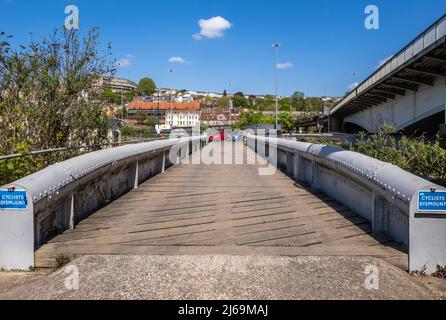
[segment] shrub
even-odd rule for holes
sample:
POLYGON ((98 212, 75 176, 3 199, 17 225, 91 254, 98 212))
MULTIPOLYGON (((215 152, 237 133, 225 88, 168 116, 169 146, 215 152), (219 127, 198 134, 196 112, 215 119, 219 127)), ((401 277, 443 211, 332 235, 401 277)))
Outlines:
POLYGON ((364 154, 382 161, 391 163, 407 171, 426 178, 441 179, 446 180, 446 150, 442 149, 437 139, 433 143, 426 140, 425 137, 411 138, 404 136, 397 137, 391 134, 394 130, 390 126, 386 126, 378 134, 368 136, 361 133, 358 140, 346 145, 347 149, 364 154))

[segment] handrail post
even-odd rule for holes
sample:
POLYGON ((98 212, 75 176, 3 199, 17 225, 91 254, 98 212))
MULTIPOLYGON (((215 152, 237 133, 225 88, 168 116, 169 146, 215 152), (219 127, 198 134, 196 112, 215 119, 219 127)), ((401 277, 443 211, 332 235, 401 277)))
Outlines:
POLYGON ((34 243, 35 239, 34 218, 34 205, 32 196, 28 190, 18 185, 12 184, 10 189, 26 192, 26 208, 16 209, 0 209, 0 267, 9 270, 29 270, 35 266, 34 259, 34 252, 35 248, 34 243))
POLYGON ((133 189, 138 189, 139 187, 139 163, 137 160, 134 166, 134 184, 133 189))
POLYGON ((293 156, 293 177, 294 181, 298 182, 302 179, 301 176, 301 157, 299 152, 295 152, 293 156))

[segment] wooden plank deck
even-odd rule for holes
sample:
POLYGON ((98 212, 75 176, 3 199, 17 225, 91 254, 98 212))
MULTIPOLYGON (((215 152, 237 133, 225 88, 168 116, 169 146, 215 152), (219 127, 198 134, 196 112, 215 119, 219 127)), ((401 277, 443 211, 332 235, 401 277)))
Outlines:
POLYGON ((407 256, 392 239, 383 234, 371 234, 371 223, 347 208, 321 194, 317 194, 296 183, 280 171, 271 176, 258 176, 258 165, 188 165, 182 164, 171 168, 81 222, 76 228, 58 236, 36 251, 36 267, 48 267, 53 265, 56 257, 60 255, 72 257, 97 254, 164 255, 267 255, 298 256, 372 256, 393 259, 407 260, 407 256))

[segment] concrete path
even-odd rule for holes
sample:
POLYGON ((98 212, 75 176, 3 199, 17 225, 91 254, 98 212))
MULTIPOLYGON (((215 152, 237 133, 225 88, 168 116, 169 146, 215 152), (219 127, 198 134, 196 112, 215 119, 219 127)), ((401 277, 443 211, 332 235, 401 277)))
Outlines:
POLYGON ((163 300, 178 299, 216 299, 221 300, 232 299, 285 299, 289 300, 312 299, 434 299, 439 297, 408 274, 400 269, 377 258, 351 257, 278 257, 258 256, 252 257, 228 256, 84 256, 74 261, 66 269, 62 269, 51 275, 12 289, 5 293, 0 291, 0 299, 159 299, 163 300), (378 271, 379 286, 377 290, 366 288, 366 269, 369 265, 378 271), (74 265, 79 273, 79 290, 68 290, 65 285, 67 281, 72 285, 74 265))

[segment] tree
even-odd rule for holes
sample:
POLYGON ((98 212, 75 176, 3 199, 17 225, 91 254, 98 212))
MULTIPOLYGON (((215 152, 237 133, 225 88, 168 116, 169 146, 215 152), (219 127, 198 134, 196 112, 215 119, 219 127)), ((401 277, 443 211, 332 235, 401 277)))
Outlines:
POLYGON ((304 93, 297 91, 293 93, 293 94, 291 97, 291 105, 294 110, 300 111, 304 111, 305 107, 305 97, 304 93))
POLYGON ((237 95, 235 95, 232 100, 233 100, 233 103, 234 107, 244 108, 248 108, 249 106, 248 100, 243 96, 237 95))
POLYGON ((151 78, 145 77, 146 78, 141 79, 138 86, 138 92, 143 95, 149 96, 153 95, 156 91, 157 88, 155 83, 151 78))
POLYGON ((274 97, 270 95, 266 95, 259 103, 259 110, 262 111, 273 111, 275 108, 275 97, 274 97))
POLYGON ((218 98, 217 104, 217 108, 222 109, 229 109, 230 104, 230 100, 229 97, 226 96, 219 99, 218 98))
POLYGON ((138 112, 136 116, 136 119, 138 124, 143 125, 145 124, 148 118, 147 114, 144 112, 138 112))
POLYGON ((103 90, 100 96, 101 101, 105 103, 112 104, 120 104, 120 98, 119 94, 115 93, 112 89, 108 88, 107 88, 103 90))
MULTIPOLYGON (((81 39, 78 30, 56 30, 48 37, 41 40, 32 40, 28 45, 15 49, 6 40, 10 37, 0 32, 0 87, 2 91, 0 95, 0 154, 27 153, 31 150, 36 150, 84 145, 104 144, 107 140, 107 121, 102 111, 102 105, 90 97, 96 97, 96 86, 101 76, 114 73, 113 65, 108 59, 109 53, 99 53, 99 33, 95 27, 81 39)), ((20 158, 21 167, 10 161, 0 161, 0 184, 4 184, 45 167, 53 161, 60 161, 74 154, 65 153, 55 158, 50 157, 32 158, 20 158)))
POLYGON ((253 109, 256 107, 257 103, 257 97, 253 95, 249 96, 248 99, 249 107, 253 109))
POLYGON ((322 112, 324 103, 322 99, 318 97, 310 97, 312 98, 307 98, 305 101, 305 111, 308 112, 322 112))
POLYGON ((129 91, 124 94, 123 99, 124 103, 129 103, 133 101, 134 97, 138 95, 138 92, 135 90, 131 90, 133 91, 129 91))
POLYGON ((240 122, 234 124, 233 129, 240 129, 245 130, 248 126, 252 125, 273 124, 274 124, 275 121, 274 117, 270 116, 265 116, 260 112, 256 112, 252 110, 249 110, 249 111, 241 113, 240 116, 240 122))
POLYGON ((286 111, 291 112, 292 110, 291 100, 288 98, 284 98, 279 101, 280 111, 286 111))
POLYGON ((290 113, 286 112, 280 112, 278 116, 278 121, 281 126, 283 131, 291 132, 294 128, 295 120, 290 113))

